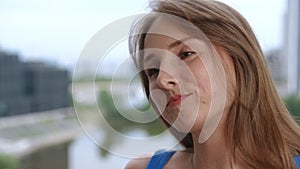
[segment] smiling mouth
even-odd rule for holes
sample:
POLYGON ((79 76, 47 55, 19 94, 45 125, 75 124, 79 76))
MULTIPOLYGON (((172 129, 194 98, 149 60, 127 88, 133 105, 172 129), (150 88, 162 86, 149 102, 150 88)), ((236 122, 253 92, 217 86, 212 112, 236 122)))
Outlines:
POLYGON ((183 100, 191 95, 192 94, 188 94, 184 95, 175 95, 170 98, 166 106, 167 107, 171 106, 175 106, 181 103, 182 101, 183 100))

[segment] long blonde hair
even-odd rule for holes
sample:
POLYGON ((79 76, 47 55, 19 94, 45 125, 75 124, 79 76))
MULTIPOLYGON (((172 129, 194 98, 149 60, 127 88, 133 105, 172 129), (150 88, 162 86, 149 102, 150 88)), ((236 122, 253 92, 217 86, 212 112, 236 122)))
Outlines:
MULTIPOLYGON (((232 60, 234 66, 236 79, 235 98, 234 102, 228 115, 226 135, 227 143, 233 156, 233 161, 240 159, 247 165, 252 168, 261 168, 268 169, 272 168, 281 169, 296 169, 293 157, 300 153, 300 128, 290 114, 278 94, 275 88, 269 72, 260 46, 251 28, 245 19, 235 10, 223 3, 210 0, 166 0, 162 1, 155 1, 149 2, 153 12, 165 13, 185 19, 198 27, 208 38, 214 46, 221 47, 232 60)), ((133 26, 129 44, 132 55, 144 47, 144 41, 146 34, 140 32, 146 32, 154 18, 149 18, 145 17, 143 21, 133 26)), ((144 86, 147 97, 149 97, 149 91, 148 80, 143 70, 140 74, 144 86)), ((190 134, 180 141, 186 147, 192 147, 193 143, 190 134)), ((134 60, 137 66, 141 68, 142 60, 140 56, 135 56, 134 60)), ((176 130, 174 134, 176 137, 176 130)))

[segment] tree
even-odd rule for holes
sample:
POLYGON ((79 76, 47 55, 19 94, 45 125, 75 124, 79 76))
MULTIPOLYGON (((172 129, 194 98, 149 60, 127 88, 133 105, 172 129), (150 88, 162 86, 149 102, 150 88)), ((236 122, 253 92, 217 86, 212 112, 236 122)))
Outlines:
POLYGON ((290 95, 284 99, 285 104, 288 109, 292 115, 296 118, 299 124, 300 124, 299 117, 300 119, 300 99, 299 95, 293 94, 291 95, 290 95))

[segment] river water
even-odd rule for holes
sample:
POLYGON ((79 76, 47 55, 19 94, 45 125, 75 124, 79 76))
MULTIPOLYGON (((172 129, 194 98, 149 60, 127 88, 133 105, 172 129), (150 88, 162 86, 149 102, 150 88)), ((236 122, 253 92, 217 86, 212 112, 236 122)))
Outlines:
MULTIPOLYGON (((138 156, 139 154, 152 153, 157 150, 162 149, 174 148, 177 144, 177 142, 167 131, 158 136, 148 136, 143 130, 139 129, 140 130, 132 130, 124 135, 121 134, 121 137, 114 137, 109 141, 113 146, 110 150, 111 153, 105 157, 101 156, 100 147, 90 138, 85 134, 83 134, 72 142, 69 148, 69 169, 121 169, 125 167, 126 163, 130 160, 132 156, 138 156)), ((129 105, 139 103, 145 101, 145 97, 138 97, 143 95, 143 91, 140 84, 131 83, 129 88, 127 83, 116 83, 112 95, 117 95, 116 98, 122 97, 123 98, 127 98, 120 101, 125 105, 129 105), (126 100, 131 102, 126 102, 126 100)), ((73 95, 77 102, 89 105, 94 105, 95 100, 91 97, 95 93, 99 93, 100 89, 104 89, 111 84, 98 84, 96 89, 94 91, 94 84, 83 84, 79 83, 74 86, 73 95)), ((107 138, 107 133, 113 133, 100 127, 92 132, 100 137, 100 142, 107 138)))
POLYGON ((105 157, 101 157, 99 147, 86 136, 82 136, 73 142, 70 147, 69 152, 69 165, 70 163, 69 169, 119 169, 124 168, 129 159, 128 158, 120 157, 116 155, 110 154, 109 156, 105 157))
MULTIPOLYGON (((124 157, 114 154, 110 154, 106 157, 101 157, 100 152, 99 146, 94 143, 88 136, 83 134, 83 135, 74 140, 70 146, 69 151, 69 159, 70 169, 120 169, 124 168, 126 164, 130 159, 129 157, 124 157)), ((144 145, 133 146, 129 141, 124 141, 117 145, 114 145, 114 150, 111 151, 116 152, 116 149, 121 150, 117 152, 141 152, 148 153, 160 149, 173 148, 177 143, 173 137, 169 134, 165 134, 160 137, 154 141, 150 141, 145 139, 144 145)), ((131 131, 130 135, 138 136, 141 138, 146 138, 147 136, 143 131, 139 130, 134 130, 136 131, 131 131)))

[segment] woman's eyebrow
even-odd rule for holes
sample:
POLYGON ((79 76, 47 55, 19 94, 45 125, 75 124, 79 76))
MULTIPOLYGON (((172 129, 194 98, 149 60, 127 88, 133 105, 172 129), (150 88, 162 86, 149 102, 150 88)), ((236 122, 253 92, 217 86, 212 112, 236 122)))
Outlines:
POLYGON ((176 41, 170 44, 168 48, 169 50, 174 48, 180 45, 189 40, 195 38, 193 37, 188 37, 178 40, 176 40, 176 41))
MULTIPOLYGON (((187 41, 191 39, 194 39, 194 37, 187 37, 179 40, 177 40, 173 42, 169 45, 168 50, 170 50, 180 45, 185 43, 187 41)), ((144 63, 150 60, 150 59, 155 55, 151 53, 149 54, 144 54, 144 58, 143 61, 144 63)))

